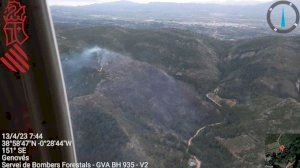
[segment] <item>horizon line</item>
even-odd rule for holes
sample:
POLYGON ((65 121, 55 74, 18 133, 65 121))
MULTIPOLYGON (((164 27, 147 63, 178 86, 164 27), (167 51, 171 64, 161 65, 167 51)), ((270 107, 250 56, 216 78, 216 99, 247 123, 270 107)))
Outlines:
POLYGON ((158 1, 148 2, 137 2, 130 0, 114 0, 116 1, 106 2, 99 2, 83 4, 51 4, 51 2, 48 2, 50 6, 63 6, 76 7, 85 6, 94 5, 103 4, 116 3, 125 2, 139 4, 146 4, 144 5, 155 3, 162 3, 179 4, 199 4, 216 5, 232 6, 236 6, 257 5, 268 3, 273 1, 275 0, 269 0, 269 2, 268 2, 250 1, 249 3, 241 4, 235 4, 229 3, 231 4, 226 4, 226 2, 222 3, 212 2, 192 2, 194 1, 186 2, 174 2, 164 1, 156 2, 158 1))

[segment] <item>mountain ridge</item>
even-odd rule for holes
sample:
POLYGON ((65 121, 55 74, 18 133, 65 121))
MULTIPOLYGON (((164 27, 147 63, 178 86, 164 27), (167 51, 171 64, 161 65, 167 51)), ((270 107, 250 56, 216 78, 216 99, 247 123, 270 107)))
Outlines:
MULTIPOLYGON (((120 140, 113 134, 106 135, 118 143, 112 145, 104 140, 103 144, 109 145, 110 153, 107 158, 131 159, 138 155, 159 167, 182 167, 187 165, 189 159, 195 156, 201 162, 203 167, 215 167, 219 165, 226 167, 250 167, 254 165, 262 166, 263 161, 264 137, 266 133, 285 132, 295 133, 299 130, 300 94, 297 88, 297 82, 300 78, 299 57, 298 57, 300 42, 299 37, 265 37, 232 41, 223 41, 189 31, 174 29, 130 29, 122 27, 108 26, 99 26, 85 27, 78 29, 64 29, 60 25, 58 39, 63 62, 73 62, 73 59, 85 58, 89 61, 79 59, 81 64, 88 67, 75 66, 75 72, 66 65, 64 66, 68 92, 74 121, 80 123, 76 128, 75 137, 83 144, 87 144, 89 139, 80 139, 81 130, 97 129, 100 135, 111 129, 100 124, 110 125, 113 130, 120 133, 120 140), (237 100, 236 104, 228 105, 222 102, 218 106, 204 96, 208 93, 224 100, 237 100), (82 57, 86 54, 75 54, 88 47, 100 46, 100 50, 93 50, 88 57, 82 57), (197 130, 211 124, 222 122, 222 124, 207 128, 195 136, 197 130), (110 118, 108 123, 101 120, 97 123, 99 117, 110 118), (123 152, 113 150, 114 146, 119 146, 123 152), (193 143, 188 147, 188 140, 193 136, 193 143), (90 124, 85 125, 89 128, 80 128, 87 120, 90 124), (167 155, 167 159, 160 159, 162 155, 167 155), (109 57, 103 57, 106 53, 110 53, 109 57), (126 158, 125 152, 132 154, 126 158), (84 115, 84 121, 79 119, 84 115), (92 116, 85 116, 86 112, 92 116)), ((80 150, 81 157, 88 156, 85 150, 80 150)))

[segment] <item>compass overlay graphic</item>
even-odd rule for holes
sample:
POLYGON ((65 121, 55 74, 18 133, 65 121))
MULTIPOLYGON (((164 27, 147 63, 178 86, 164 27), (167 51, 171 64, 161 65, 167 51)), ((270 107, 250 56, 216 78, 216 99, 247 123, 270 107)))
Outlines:
POLYGON ((289 33, 296 29, 299 23, 299 12, 296 6, 292 2, 288 1, 279 1, 272 4, 272 5, 269 9, 267 15, 267 20, 269 25, 272 30, 278 33, 289 33), (279 26, 275 26, 275 24, 273 24, 271 17, 272 13, 276 7, 283 6, 283 5, 288 7, 292 8, 292 9, 295 13, 295 20, 292 25, 291 24, 288 28, 286 22, 287 22, 286 13, 287 15, 285 8, 282 8, 281 15, 280 24, 279 26))

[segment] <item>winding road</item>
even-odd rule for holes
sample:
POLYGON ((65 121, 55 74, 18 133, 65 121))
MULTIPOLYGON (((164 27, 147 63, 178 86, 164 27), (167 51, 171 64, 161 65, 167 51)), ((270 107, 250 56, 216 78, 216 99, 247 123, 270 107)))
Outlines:
MULTIPOLYGON (((218 126, 219 125, 224 124, 222 123, 218 122, 220 123, 216 123, 205 126, 197 130, 195 134, 188 140, 187 144, 188 146, 186 152, 189 153, 189 149, 192 144, 194 139, 203 131, 207 128, 210 127, 218 126)), ((194 159, 196 166, 196 168, 201 168, 201 161, 195 156, 191 154, 189 155, 191 155, 191 159, 194 159)))

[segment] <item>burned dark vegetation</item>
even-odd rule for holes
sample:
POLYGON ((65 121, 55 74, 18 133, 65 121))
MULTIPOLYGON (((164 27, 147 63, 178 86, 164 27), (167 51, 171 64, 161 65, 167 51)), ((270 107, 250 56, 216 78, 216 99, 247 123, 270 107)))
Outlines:
MULTIPOLYGON (((160 18, 150 12, 133 20, 135 9, 124 18, 120 17, 125 3, 126 9, 141 8, 127 2, 107 3, 111 7, 107 12, 102 5, 91 5, 81 9, 70 7, 52 7, 70 105, 79 161, 147 161, 155 167, 188 167, 194 155, 201 163, 201 167, 263 167, 265 158, 265 139, 267 133, 299 133, 300 111, 300 41, 297 32, 288 36, 279 36, 262 27, 243 26, 242 19, 234 20, 227 10, 226 21, 237 25, 227 25, 210 27, 170 22, 167 14, 161 20, 149 21, 148 17, 160 18), (99 18, 94 18, 100 13, 105 13, 99 18), (79 14, 76 10, 86 11, 79 14)), ((266 19, 253 14, 252 24, 261 24, 266 19)), ((183 12, 181 18, 175 21, 180 22, 194 13, 188 15, 183 12)), ((267 4, 252 7, 263 10, 267 4)), ((167 4, 153 4, 165 9, 167 4)), ((252 14, 248 8, 249 13, 242 13, 245 17, 252 14)))

